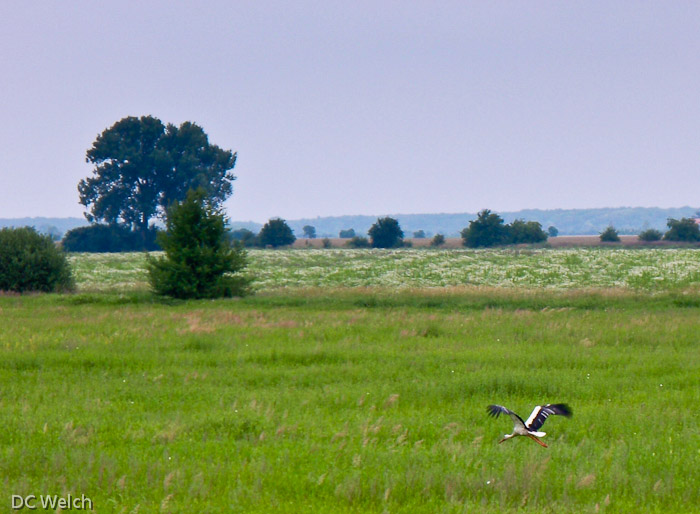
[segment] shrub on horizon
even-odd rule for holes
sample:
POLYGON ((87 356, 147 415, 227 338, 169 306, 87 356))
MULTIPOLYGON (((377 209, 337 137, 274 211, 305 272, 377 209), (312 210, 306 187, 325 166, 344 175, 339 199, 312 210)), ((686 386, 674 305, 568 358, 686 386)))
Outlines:
POLYGON ((516 219, 510 224, 505 226, 509 235, 509 242, 512 244, 533 244, 545 242, 547 241, 548 235, 542 228, 541 223, 534 221, 530 221, 526 222, 521 219, 516 219))
POLYGON ((668 230, 663 237, 664 240, 683 242, 693 242, 700 241, 700 228, 693 218, 684 218, 677 220, 672 218, 667 221, 668 230))
POLYGON ((647 229, 639 234, 639 240, 646 242, 652 242, 661 240, 663 235, 660 230, 652 229, 647 229))
POLYGON ((601 242, 620 242, 620 239, 617 230, 610 224, 599 236, 601 242))
POLYGON ((349 248, 370 248, 371 246, 369 241, 367 238, 359 236, 355 236, 346 242, 345 246, 349 248))
POLYGON ((443 234, 436 234, 432 239, 430 245, 430 246, 434 247, 438 247, 443 245, 445 242, 445 238, 443 234))

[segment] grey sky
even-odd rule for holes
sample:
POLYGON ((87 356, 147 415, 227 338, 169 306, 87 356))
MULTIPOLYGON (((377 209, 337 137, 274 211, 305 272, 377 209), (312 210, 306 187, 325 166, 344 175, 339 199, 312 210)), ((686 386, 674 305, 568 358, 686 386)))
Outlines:
POLYGON ((2 2, 0 12, 0 217, 43 216, 83 216, 75 186, 92 171, 83 158, 98 133, 125 116, 155 115, 165 122, 195 121, 202 126, 216 145, 239 152, 233 196, 226 205, 232 219, 263 221, 276 215, 287 219, 331 215, 448 212, 617 206, 700 206, 700 4, 692 2, 587 2, 235 1, 32 1, 2 2))

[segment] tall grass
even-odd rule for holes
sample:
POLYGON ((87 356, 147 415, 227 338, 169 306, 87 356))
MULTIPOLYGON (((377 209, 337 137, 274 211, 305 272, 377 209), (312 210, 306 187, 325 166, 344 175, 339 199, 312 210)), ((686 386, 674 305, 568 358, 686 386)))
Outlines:
POLYGON ((8 502, 11 494, 86 494, 100 512, 620 512, 694 512, 700 500, 695 470, 700 466, 697 405, 700 400, 699 310, 692 302, 679 309, 672 294, 659 302, 655 295, 619 293, 504 293, 500 290, 406 291, 358 290, 302 292, 290 296, 273 292, 242 300, 159 303, 135 294, 122 303, 104 295, 0 297, 0 424, 0 502, 8 502), (498 446, 497 441, 513 427, 508 420, 487 418, 485 406, 499 402, 526 416, 536 402, 568 402, 574 410, 573 419, 553 418, 545 423, 547 450, 521 437, 498 446))

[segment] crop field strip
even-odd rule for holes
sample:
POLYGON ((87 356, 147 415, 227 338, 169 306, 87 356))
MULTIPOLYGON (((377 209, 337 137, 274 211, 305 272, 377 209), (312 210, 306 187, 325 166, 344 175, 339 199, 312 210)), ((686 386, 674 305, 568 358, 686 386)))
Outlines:
POLYGON ((0 487, 6 500, 10 494, 86 494, 99 512, 510 512, 695 512, 700 499, 697 486, 700 385, 700 300, 693 277, 698 265, 693 250, 663 250, 655 256, 640 250, 492 251, 251 251, 251 270, 260 277, 257 295, 239 300, 170 302, 149 297, 140 254, 72 256, 79 290, 76 295, 0 296, 0 423, 0 487), (499 402, 525 415, 539 401, 565 401, 573 407, 574 418, 547 420, 547 450, 524 438, 496 444, 513 424, 486 417, 485 405, 499 402), (513 268, 566 268, 573 277, 543 287, 484 271, 479 283, 457 280, 446 271, 502 266, 513 268), (421 272, 430 260, 440 272, 421 272), (592 284, 591 276, 602 273, 609 278, 592 284), (631 269, 644 278, 630 283, 631 269), (442 274, 456 281, 441 287, 442 274))
MULTIPOLYGON (((577 248, 573 249, 498 250, 438 250, 424 249, 368 250, 333 249, 250 250, 248 272, 256 278, 254 287, 261 292, 293 288, 337 288, 382 287, 395 289, 467 286, 504 288, 568 290, 616 288, 650 292, 692 287, 700 285, 700 249, 635 249, 577 248)), ((143 290, 148 288, 144 254, 126 253, 122 254, 75 254, 71 256, 79 291, 143 290)))

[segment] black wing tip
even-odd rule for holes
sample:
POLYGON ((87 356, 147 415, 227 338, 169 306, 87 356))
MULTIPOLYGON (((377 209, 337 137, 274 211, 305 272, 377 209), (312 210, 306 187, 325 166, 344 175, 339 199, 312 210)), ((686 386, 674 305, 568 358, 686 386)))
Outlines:
POLYGON ((487 411, 488 415, 493 417, 497 417, 502 413, 503 409, 500 405, 491 405, 487 406, 487 411))
POLYGON ((564 416, 568 418, 572 417, 573 413, 571 409, 567 404, 562 403, 560 404, 552 404, 548 406, 552 408, 555 410, 556 414, 564 416))

